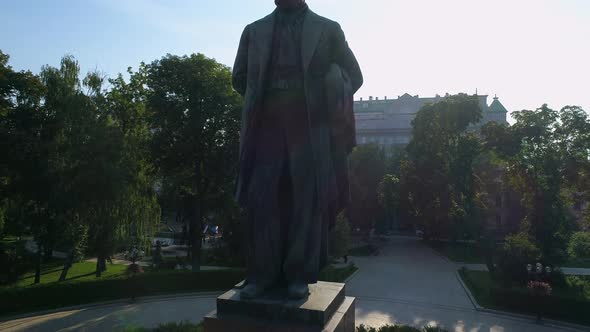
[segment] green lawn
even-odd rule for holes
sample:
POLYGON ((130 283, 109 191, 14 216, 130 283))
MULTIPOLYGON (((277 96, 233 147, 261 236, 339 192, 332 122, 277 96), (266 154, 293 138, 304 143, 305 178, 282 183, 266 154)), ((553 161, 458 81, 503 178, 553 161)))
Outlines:
MULTIPOLYGON (((82 262, 80 263, 76 263, 69 269, 66 281, 73 282, 92 281, 96 280, 95 274, 96 268, 96 263, 86 262, 82 262)), ((54 260, 51 262, 43 265, 41 276, 41 284, 57 283, 63 268, 64 260, 54 260)), ((102 278, 120 277, 124 275, 126 267, 125 265, 107 264, 107 271, 102 273, 102 278)), ((29 271, 21 277, 17 284, 11 287, 24 287, 33 286, 35 271, 29 271)))
POLYGON ((103 301, 155 295, 191 292, 218 291, 229 289, 245 277, 244 269, 231 269, 219 271, 204 271, 193 273, 189 271, 174 271, 148 272, 131 277, 123 273, 107 275, 100 278, 86 276, 64 282, 50 282, 32 286, 18 287, 0 287, 0 316, 23 313, 40 310, 51 309, 103 301))
POLYGON ((1 239, 0 240, 0 246, 5 245, 13 245, 17 243, 18 242, 18 238, 14 236, 7 236, 1 239))
MULTIPOLYGON (((203 271, 195 273, 188 271, 176 271, 172 270, 156 272, 147 269, 145 273, 130 277, 124 272, 126 267, 122 265, 108 265, 107 270, 100 279, 95 277, 95 263, 77 263, 69 271, 67 280, 63 282, 57 282, 61 271, 63 261, 55 261, 44 265, 41 284, 36 285, 32 284, 34 276, 32 272, 25 274, 24 278, 14 285, 0 287, 0 316, 10 315, 35 311, 103 301, 164 294, 209 291, 220 291, 230 289, 245 277, 245 271, 241 269, 232 269, 217 271, 203 271)), ((330 266, 320 273, 321 280, 333 282, 342 282, 358 269, 353 266, 348 266, 341 268, 330 266)))
POLYGON ((458 262, 472 264, 484 264, 484 258, 480 254, 478 249, 475 243, 457 243, 447 242, 429 241, 425 243, 436 251, 443 255, 453 262, 458 262))
POLYGON ((332 282, 336 282, 341 283, 345 281, 351 275, 359 269, 353 265, 349 265, 345 267, 340 268, 336 268, 330 264, 320 272, 319 279, 323 281, 332 282))
MULTIPOLYGON (((551 296, 546 298, 540 298, 530 295, 527 289, 523 287, 517 287, 505 288, 495 283, 488 272, 479 271, 459 270, 461 277, 471 292, 478 304, 486 308, 513 312, 534 315, 540 310, 543 317, 586 325, 590 325, 590 291, 585 292, 579 289, 569 288, 571 286, 553 287, 553 291, 551 296)), ((590 288, 590 277, 581 278, 577 278, 584 280, 590 288)))

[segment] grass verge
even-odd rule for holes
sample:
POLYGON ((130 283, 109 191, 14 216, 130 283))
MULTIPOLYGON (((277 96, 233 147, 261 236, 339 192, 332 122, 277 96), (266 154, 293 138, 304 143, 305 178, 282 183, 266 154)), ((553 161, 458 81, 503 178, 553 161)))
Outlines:
POLYGON ((146 296, 190 292, 213 291, 219 291, 228 289, 244 278, 245 273, 240 268, 220 271, 203 271, 194 273, 187 271, 148 272, 131 277, 124 274, 108 276, 97 279, 75 279, 60 283, 56 282, 24 287, 6 287, 0 288, 0 316, 17 314, 40 310, 53 309, 96 302, 146 296))
POLYGON ((325 268, 320 272, 319 279, 323 281, 329 282, 333 282, 342 283, 355 272, 359 269, 353 265, 349 265, 345 267, 339 268, 335 267, 331 265, 325 268))
MULTIPOLYGON (((64 282, 57 282, 62 267, 55 264, 44 265, 42 284, 32 285, 34 275, 28 273, 15 285, 0 287, 0 316, 20 314, 33 311, 44 310, 104 301, 156 295, 192 292, 213 291, 221 291, 229 289, 245 277, 245 269, 232 269, 216 271, 203 271, 194 273, 189 271, 149 271, 145 273, 130 277, 125 272, 126 267, 122 265, 109 265, 107 270, 99 280, 94 276, 95 263, 76 263, 68 272, 68 279, 64 282)), ((320 280, 332 282, 343 282, 358 269, 354 265, 340 268, 329 266, 320 272, 320 280)))
MULTIPOLYGON (((582 291, 572 288, 568 285, 559 288, 554 287, 552 295, 547 297, 539 297, 531 295, 525 287, 502 287, 491 278, 489 272, 479 271, 460 270, 459 273, 464 282, 480 306, 490 309, 508 311, 522 314, 535 315, 540 311, 543 317, 558 320, 585 325, 590 325, 590 297, 582 291)), ((590 283, 590 278, 584 278, 586 282, 590 283)))

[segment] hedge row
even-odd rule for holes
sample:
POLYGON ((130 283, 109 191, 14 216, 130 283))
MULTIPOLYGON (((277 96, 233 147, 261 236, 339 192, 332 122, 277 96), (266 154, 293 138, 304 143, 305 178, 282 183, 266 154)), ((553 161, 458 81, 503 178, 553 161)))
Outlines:
POLYGON ((102 301, 163 294, 170 293, 208 291, 219 291, 228 289, 244 278, 245 272, 239 269, 216 271, 203 271, 195 273, 184 271, 151 272, 128 278, 124 277, 104 279, 98 279, 94 281, 54 283, 22 288, 8 288, 0 289, 0 316, 4 315, 56 308, 102 301))
POLYGON ((491 299, 494 304, 502 308, 507 310, 532 314, 536 314, 539 309, 543 317, 576 322, 581 324, 590 325, 590 301, 582 298, 575 298, 560 296, 553 296, 541 297, 532 295, 525 289, 509 289, 497 287, 493 287, 490 291, 491 299))

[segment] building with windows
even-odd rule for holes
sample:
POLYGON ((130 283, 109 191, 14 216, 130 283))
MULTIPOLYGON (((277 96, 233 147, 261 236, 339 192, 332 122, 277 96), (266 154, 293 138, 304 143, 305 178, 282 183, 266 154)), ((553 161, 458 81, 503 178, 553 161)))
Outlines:
MULTIPOLYGON (((434 97, 426 98, 411 95, 407 93, 395 99, 389 99, 386 97, 382 99, 370 97, 368 101, 361 99, 354 102, 354 108, 356 124, 357 140, 357 144, 361 145, 371 143, 375 143, 384 147, 395 146, 403 146, 409 143, 411 138, 412 128, 411 122, 415 117, 418 111, 427 103, 435 103, 444 98, 438 95, 434 97)), ((476 127, 480 126, 488 122, 493 121, 500 123, 507 123, 507 110, 501 103, 497 97, 494 97, 492 103, 488 105, 488 95, 477 95, 483 112, 483 116, 482 120, 476 127)))

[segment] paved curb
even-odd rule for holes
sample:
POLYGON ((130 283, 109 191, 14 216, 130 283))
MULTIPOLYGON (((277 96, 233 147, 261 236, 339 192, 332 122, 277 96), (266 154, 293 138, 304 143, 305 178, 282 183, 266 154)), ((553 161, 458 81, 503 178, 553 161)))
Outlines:
POLYGON ((345 284, 349 282, 349 281, 353 279, 360 270, 360 268, 358 266, 354 265, 356 267, 356 271, 352 273, 349 277, 345 279, 343 283, 345 284))
MULTIPOLYGON (((460 283, 474 307, 476 311, 481 312, 504 316, 508 316, 521 319, 528 320, 536 321, 536 316, 515 313, 504 311, 488 309, 479 305, 475 298, 472 294, 468 287, 464 282, 460 275, 459 270, 456 270, 455 274, 457 279, 460 283)), ((560 321, 549 319, 543 319, 541 323, 546 326, 559 328, 562 329, 566 329, 572 331, 590 331, 590 327, 572 323, 560 321)))
POLYGON ((6 316, 0 317, 0 324, 22 319, 48 315, 51 314, 76 310, 93 309, 104 307, 105 308, 122 304, 127 304, 131 305, 133 304, 155 302, 170 299, 177 298, 200 297, 204 298, 209 297, 216 297, 224 293, 222 291, 218 291, 214 292, 199 292, 187 293, 167 294, 151 296, 138 297, 133 300, 129 298, 98 302, 87 304, 78 305, 45 310, 12 316, 6 316))

